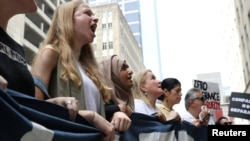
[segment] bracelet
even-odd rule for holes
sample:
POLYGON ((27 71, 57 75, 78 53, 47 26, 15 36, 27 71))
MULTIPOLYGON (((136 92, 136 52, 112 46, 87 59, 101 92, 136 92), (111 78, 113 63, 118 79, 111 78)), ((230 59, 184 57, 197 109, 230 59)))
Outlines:
POLYGON ((95 113, 96 112, 92 111, 93 114, 91 119, 90 121, 92 124, 95 117, 95 113))
POLYGON ((125 105, 125 109, 124 113, 127 114, 128 114, 128 109, 127 105, 125 105))

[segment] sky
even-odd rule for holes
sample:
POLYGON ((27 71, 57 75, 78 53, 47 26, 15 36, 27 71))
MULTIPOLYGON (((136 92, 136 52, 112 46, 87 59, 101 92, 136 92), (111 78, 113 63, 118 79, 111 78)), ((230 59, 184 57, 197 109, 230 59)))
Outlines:
MULTIPOLYGON (((157 14, 156 12, 158 24, 157 25, 159 34, 158 38, 160 47, 161 65, 158 69, 161 69, 161 78, 173 77, 177 78, 182 84, 182 92, 184 97, 187 90, 192 87, 192 80, 195 79, 197 74, 205 73, 220 72, 224 57, 222 38, 223 28, 223 22, 221 16, 222 7, 218 4, 218 0, 156 0, 157 14)), ((183 99, 179 105, 180 106, 174 106, 180 109, 184 109, 183 99)), ((153 12, 148 11, 147 10, 149 23, 153 12)), ((152 3, 149 2, 142 4, 146 7, 152 5, 152 3)), ((149 54, 155 51, 153 47, 152 50, 145 50, 149 54)), ((142 12, 144 12, 146 8, 142 8, 142 12)), ((150 29, 148 30, 151 35, 150 29)), ((147 25, 148 29, 150 25, 147 25)))
POLYGON ((171 1, 159 0, 158 3, 158 19, 159 33, 161 53, 161 61, 163 72, 163 78, 171 76, 175 76, 181 79, 191 79, 197 76, 195 74, 203 73, 207 73, 220 71, 222 69, 220 67, 223 59, 221 47, 221 35, 223 31, 220 26, 219 13, 218 7, 216 7, 216 0, 179 0, 171 1))

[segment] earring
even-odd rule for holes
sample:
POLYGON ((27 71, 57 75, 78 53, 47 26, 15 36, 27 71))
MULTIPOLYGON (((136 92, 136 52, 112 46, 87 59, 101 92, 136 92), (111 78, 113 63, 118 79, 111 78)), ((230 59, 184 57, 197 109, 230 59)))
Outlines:
POLYGON ((147 97, 148 93, 147 92, 144 93, 147 97))

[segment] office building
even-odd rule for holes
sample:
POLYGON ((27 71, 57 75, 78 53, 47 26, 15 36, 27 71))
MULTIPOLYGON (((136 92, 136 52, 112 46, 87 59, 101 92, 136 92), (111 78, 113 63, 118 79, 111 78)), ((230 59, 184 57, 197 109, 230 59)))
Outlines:
POLYGON ((249 39, 250 29, 250 22, 249 24, 250 18, 250 0, 234 0, 235 4, 235 9, 237 25, 239 35, 239 39, 240 43, 238 47, 240 48, 241 57, 243 64, 242 62, 243 67, 243 71, 244 77, 243 75, 245 85, 244 92, 246 93, 250 93, 250 43, 249 39))
POLYGON ((154 0, 147 0, 147 2, 140 0, 89 0, 89 6, 106 5, 112 3, 117 3, 119 6, 132 32, 137 42, 139 47, 141 47, 142 52, 143 54, 142 59, 145 66, 145 68, 151 69, 157 77, 157 78, 162 79, 161 64, 161 60, 160 47, 158 37, 158 30, 156 5, 156 1, 154 0))
POLYGON ((131 30, 137 42, 139 47, 141 47, 142 43, 141 38, 141 30, 140 13, 139 0, 89 0, 89 5, 91 6, 106 5, 110 3, 117 3, 122 11, 131 30))
POLYGON ((95 54, 97 59, 99 60, 106 56, 110 56, 114 54, 116 54, 120 57, 126 60, 131 68, 134 72, 135 73, 145 68, 143 63, 142 56, 142 51, 132 33, 127 23, 125 18, 122 13, 117 3, 113 3, 111 4, 106 4, 97 6, 93 6, 92 9, 95 14, 99 19, 98 25, 96 31, 96 37, 93 43, 95 50, 95 54))

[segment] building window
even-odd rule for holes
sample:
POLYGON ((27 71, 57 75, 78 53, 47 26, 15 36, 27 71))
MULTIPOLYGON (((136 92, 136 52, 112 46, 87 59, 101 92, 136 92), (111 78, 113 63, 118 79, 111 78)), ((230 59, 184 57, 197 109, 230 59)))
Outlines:
MULTIPOLYGON (((248 20, 250 24, 250 12, 248 12, 248 20)), ((238 13, 238 8, 237 11, 238 13)))
POLYGON ((246 62, 246 68, 248 73, 250 73, 250 65, 249 67, 248 62, 246 62))
POLYGON ((243 11, 243 7, 244 9, 243 4, 241 0, 238 2, 240 2, 240 6, 242 11, 243 11))
POLYGON ((131 24, 129 25, 131 30, 132 30, 133 34, 134 33, 140 32, 140 27, 139 23, 134 23, 136 24, 131 24))
POLYGON ((245 45, 243 36, 241 36, 241 40, 242 46, 243 51, 245 51, 245 45))
POLYGON ((107 15, 105 11, 102 13, 102 23, 106 23, 106 21, 107 15))
POLYGON ((109 42, 109 49, 113 49, 113 42, 109 42))
POLYGON ((236 11, 237 15, 238 23, 242 23, 239 21, 241 20, 240 17, 239 11, 237 7, 236 11))
POLYGON ((125 14, 125 17, 128 23, 131 22, 139 21, 140 20, 139 13, 137 12, 133 13, 131 13, 125 14))
POLYGON ((130 11, 139 10, 139 1, 133 1, 135 2, 131 2, 125 3, 125 11, 130 11))
POLYGON ((244 30, 247 41, 249 41, 248 33, 247 32, 247 28, 245 24, 244 26, 244 30))
POLYGON ((102 47, 103 45, 103 50, 106 50, 107 48, 107 47, 106 43, 103 43, 102 47))
POLYGON ((112 23, 108 23, 108 28, 111 29, 112 27, 112 23))
POLYGON ((105 56, 107 56, 107 44, 105 43, 102 44, 103 48, 102 54, 103 58, 105 56))
POLYGON ((106 24, 102 24, 102 29, 106 29, 106 24))
POLYGON ((112 22, 112 11, 109 11, 108 14, 108 22, 112 22))

